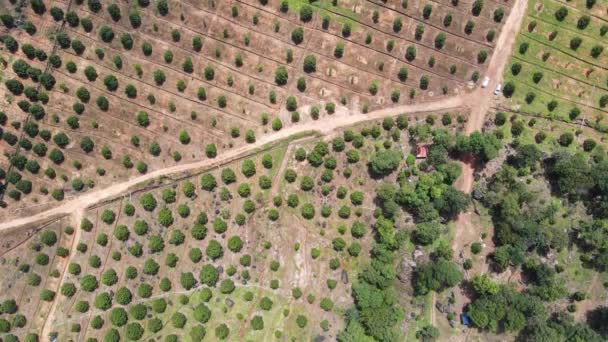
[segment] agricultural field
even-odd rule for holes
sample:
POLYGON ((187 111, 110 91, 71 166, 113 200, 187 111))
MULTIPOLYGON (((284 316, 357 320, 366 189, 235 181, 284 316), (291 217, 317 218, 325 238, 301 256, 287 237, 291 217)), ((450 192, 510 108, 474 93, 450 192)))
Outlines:
POLYGON ((420 2, 416 1, 290 1, 136 1, 126 2, 37 0, 33 1, 5 1, 3 13, 1 147, 7 157, 2 160, 3 206, 9 209, 7 218, 40 212, 87 192, 173 166, 212 158, 225 151, 252 143, 288 127, 327 121, 340 116, 415 103, 429 102, 469 92, 483 75, 512 3, 487 1, 420 2))
POLYGON ((605 132, 606 128, 605 116, 608 112, 608 72, 605 67, 608 63, 608 56, 605 51, 608 31, 608 20, 606 16, 606 3, 599 1, 584 1, 534 0, 528 2, 528 11, 517 41, 510 64, 503 74, 508 85, 510 100, 504 104, 526 113, 572 122, 580 122, 605 132))
MULTIPOLYGON (((87 210, 73 220, 61 219, 40 227, 22 242, 3 251, 2 271, 12 275, 2 279, 3 303, 14 304, 18 310, 0 318, 5 332, 24 338, 50 335, 62 340, 136 340, 153 338, 191 340, 209 339, 250 340, 306 340, 321 336, 333 339, 345 328, 342 316, 353 307, 352 283, 369 263, 374 236, 370 222, 390 208, 377 207, 374 193, 381 184, 392 187, 399 177, 411 181, 426 177, 448 177, 442 188, 454 189, 449 185, 460 173, 457 165, 443 158, 435 164, 442 171, 438 174, 426 163, 418 164, 413 154, 416 142, 429 141, 434 124, 441 133, 463 130, 464 114, 432 114, 409 119, 405 116, 347 130, 325 140, 311 136, 270 147, 259 153, 186 178, 161 180, 135 192, 87 210), (398 168, 405 170, 398 175, 392 171, 398 168)), ((404 239, 405 228, 413 226, 412 215, 400 215, 395 224, 402 233, 396 233, 390 220, 384 220, 385 257, 397 257, 396 242, 404 239)), ((451 209, 441 209, 441 215, 452 218, 459 205, 451 209)), ((431 206, 427 215, 440 215, 431 206)), ((399 254, 411 251, 412 243, 399 254)), ((399 315, 400 309, 389 308, 399 315)))
POLYGON ((603 1, 589 0, 0 0, 0 309, 0 342, 239 341, 391 342, 404 341, 608 341, 608 161, 605 119, 608 103, 608 58, 604 50, 608 31, 608 8, 603 1))

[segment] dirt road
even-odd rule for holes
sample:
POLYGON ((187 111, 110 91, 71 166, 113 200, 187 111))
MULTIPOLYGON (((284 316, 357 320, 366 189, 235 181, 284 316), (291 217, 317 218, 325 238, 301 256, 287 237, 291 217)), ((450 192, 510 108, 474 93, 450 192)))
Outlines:
POLYGON ((131 188, 139 184, 164 176, 210 167, 228 162, 240 156, 246 155, 267 144, 280 141, 294 135, 312 131, 325 135, 337 129, 363 122, 375 120, 404 113, 443 111, 453 110, 463 106, 464 100, 463 96, 450 97, 434 102, 400 106, 379 110, 365 114, 359 113, 348 115, 337 115, 328 117, 324 119, 288 127, 278 132, 268 134, 258 139, 255 143, 246 145, 224 152, 215 159, 207 159, 191 163, 174 166, 157 170, 141 176, 133 178, 127 181, 115 184, 103 189, 92 191, 49 210, 34 215, 0 223, 0 231, 18 227, 59 216, 83 210, 93 205, 126 192, 131 188))
POLYGON ((490 60, 485 76, 489 77, 490 81, 486 88, 479 88, 475 91, 466 99, 465 104, 472 109, 465 130, 465 134, 470 134, 475 131, 482 129, 485 117, 496 97, 493 93, 496 85, 502 82, 502 77, 503 71, 509 60, 522 22, 527 10, 528 0, 516 0, 498 38, 495 49, 490 60))
MULTIPOLYGON (((496 46, 485 75, 491 79, 486 88, 479 88, 468 96, 465 100, 465 105, 472 109, 465 130, 466 135, 482 130, 486 115, 495 99, 494 90, 497 84, 502 83, 502 74, 509 60, 520 28, 527 11, 528 0, 516 0, 497 41, 496 46)), ((475 241, 479 241, 481 233, 481 228, 474 224, 472 215, 476 215, 471 211, 459 215, 454 226, 454 235, 452 239, 452 248, 456 256, 464 254, 465 248, 475 241)), ((474 176, 474 161, 471 157, 462 162, 462 174, 455 184, 458 189, 469 194, 473 190, 474 176)), ((456 308, 463 308, 470 300, 460 291, 456 291, 456 308)), ((450 336, 450 341, 466 341, 468 334, 456 333, 450 336)))
MULTIPOLYGON (((527 10, 527 0, 517 0, 514 5, 497 42, 497 47, 493 54, 486 74, 490 79, 489 85, 485 88, 479 88, 468 96, 465 100, 465 105, 472 109, 465 129, 465 133, 470 134, 475 131, 481 130, 485 120, 485 116, 495 99, 493 93, 496 85, 502 81, 502 73, 510 57, 520 27, 527 10)), ((471 227, 469 223, 470 219, 470 213, 463 213, 458 218, 455 225, 455 233, 452 242, 452 247, 456 253, 460 253, 463 247, 472 242, 479 237, 478 231, 469 231, 471 227)), ((458 189, 466 193, 470 193, 473 187, 474 161, 472 158, 466 158, 462 164, 462 174, 455 184, 458 189)))

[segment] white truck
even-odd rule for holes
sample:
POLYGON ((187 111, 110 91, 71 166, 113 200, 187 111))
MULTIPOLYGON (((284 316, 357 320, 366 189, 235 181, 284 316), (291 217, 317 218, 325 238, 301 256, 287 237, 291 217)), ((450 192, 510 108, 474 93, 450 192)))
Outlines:
POLYGON ((490 79, 488 76, 485 76, 482 82, 481 86, 482 88, 486 88, 488 86, 490 79))
POLYGON ((499 82, 499 85, 498 83, 494 91, 494 95, 498 95, 501 92, 502 86, 499 82))

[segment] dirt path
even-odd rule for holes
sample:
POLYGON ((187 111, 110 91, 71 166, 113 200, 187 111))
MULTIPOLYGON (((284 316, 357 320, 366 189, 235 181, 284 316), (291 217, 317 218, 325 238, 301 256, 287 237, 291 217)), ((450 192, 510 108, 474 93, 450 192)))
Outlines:
MULTIPOLYGON (((63 267, 61 271, 61 276, 56 289, 54 291, 59 294, 59 290, 64 283, 67 275, 67 270, 70 263, 72 257, 76 255, 78 242, 80 240, 82 229, 77 228, 72 239, 71 244, 70 252, 64 263, 63 267)), ((46 338, 50 333, 53 328, 53 323, 55 319, 55 315, 57 304, 60 301, 56 298, 53 302, 45 321, 40 335, 41 339, 46 338)), ((80 222, 84 215, 84 209, 74 210, 72 216, 72 220, 75 227, 79 227, 80 222)))
POLYGON ((295 145, 292 141, 288 146, 285 152, 284 156, 278 169, 273 180, 273 183, 269 193, 269 201, 278 193, 281 182, 281 176, 284 172, 286 168, 290 157, 293 151, 295 145))
MULTIPOLYGON (((494 91, 496 85, 502 82, 502 73, 510 58, 513 47, 522 22, 527 10, 528 0, 516 0, 510 14, 505 23, 498 40, 486 74, 491 80, 486 88, 479 88, 468 96, 465 100, 465 105, 472 109, 465 128, 465 134, 470 134, 483 128, 486 114, 490 109, 495 100, 494 91)), ((481 228, 472 223, 473 212, 469 211, 459 215, 455 223, 452 241, 452 247, 458 261, 463 262, 460 256, 465 254, 464 249, 472 243, 480 240, 481 228)), ((466 157, 462 164, 462 174, 455 184, 458 189, 466 193, 471 193, 474 181, 474 160, 470 157, 466 157)), ((470 301, 462 291, 456 291, 456 308, 462 308, 470 301)), ((452 336, 454 341, 466 341, 468 338, 468 334, 457 334, 452 336)), ((484 254, 489 252, 491 246, 486 246, 484 254)), ((483 270, 488 270, 484 263, 483 270)), ((490 236, 485 241, 491 240, 490 236)))
POLYGON ((436 295, 435 291, 432 291, 431 294, 431 312, 430 323, 432 326, 436 326, 436 295))
MULTIPOLYGON (((578 320, 583 320, 586 313, 591 310, 597 306, 602 305, 603 300, 595 300, 591 297, 584 300, 578 303, 576 312, 572 315, 578 320)), ((593 272, 593 276, 589 285, 585 292, 586 292, 588 296, 593 295, 594 289, 598 284, 599 272, 593 272)))
POLYGON ((85 209, 95 204, 112 198, 126 192, 131 188, 137 185, 160 177, 223 164, 241 156, 251 153, 267 144, 283 140, 297 134, 308 132, 316 132, 325 135, 335 130, 363 122, 375 120, 390 116, 394 116, 405 113, 443 111, 452 110, 462 107, 464 103, 462 96, 446 98, 435 102, 398 106, 374 111, 367 114, 359 113, 348 115, 334 115, 326 119, 288 127, 278 132, 268 134, 258 139, 255 143, 246 145, 224 152, 215 159, 209 159, 170 167, 157 170, 108 187, 104 189, 93 191, 68 201, 52 209, 37 214, 0 223, 0 231, 18 227, 85 209))
MULTIPOLYGON (((502 73, 511 55, 511 52, 527 9, 527 0, 517 0, 511 12, 505 23, 497 42, 495 50, 490 61, 486 75, 490 78, 490 82, 486 88, 479 88, 465 98, 465 105, 472 109, 465 128, 465 134, 471 134, 472 132, 482 130, 485 119, 485 116, 494 102, 494 97, 493 92, 496 85, 502 81, 502 73)), ((469 213, 463 213, 458 217, 455 227, 455 233, 452 243, 452 247, 458 255, 464 246, 472 242, 478 237, 478 232, 468 232, 467 226, 470 226, 470 218, 469 213)), ((462 164, 462 174, 455 184, 458 189, 466 193, 471 193, 474 180, 473 176, 474 172, 473 158, 467 157, 462 164)))

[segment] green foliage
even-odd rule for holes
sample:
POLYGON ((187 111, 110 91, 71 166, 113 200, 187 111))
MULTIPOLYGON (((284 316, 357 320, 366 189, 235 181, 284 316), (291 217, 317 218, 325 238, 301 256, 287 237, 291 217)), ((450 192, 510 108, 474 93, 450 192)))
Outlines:
POLYGON ((417 267, 414 273, 413 281, 413 286, 416 293, 422 295, 432 291, 440 292, 447 288, 457 285, 463 279, 463 275, 459 270, 456 264, 446 260, 441 259, 435 262, 424 264, 417 267))
POLYGON ((298 27, 294 29, 291 34, 291 39, 294 44, 298 45, 303 42, 304 38, 304 31, 302 27, 298 27))
POLYGON ((275 83, 280 86, 285 85, 287 84, 288 78, 288 73, 286 68, 282 66, 279 66, 275 71, 275 83))
POLYGON ((235 253, 239 252, 242 248, 243 244, 243 242, 239 236, 233 236, 229 238, 228 243, 228 249, 233 252, 235 253))
POLYGON ((415 242, 421 245, 429 245, 433 243, 440 235, 445 229, 444 226, 437 222, 424 222, 416 225, 416 230, 414 231, 412 236, 415 242))
POLYGON ((199 280, 204 284, 210 287, 214 287, 216 284, 219 278, 219 274, 215 267, 214 267, 209 264, 205 265, 201 268, 199 280))
POLYGON ((256 172, 256 167, 254 162, 250 159, 245 159, 247 160, 244 160, 241 166, 241 172, 247 177, 252 177, 256 172))
POLYGON ((85 291, 90 292, 92 292, 97 289, 98 285, 98 282, 94 275, 90 275, 89 274, 82 277, 80 281, 80 288, 85 291))
POLYGON ((383 150, 374 154, 370 160, 369 167, 372 175, 379 176, 384 176, 389 174, 394 171, 398 167, 400 162, 402 159, 402 155, 399 151, 390 149, 388 150, 383 150))
POLYGON ((112 305, 112 297, 109 293, 105 292, 102 292, 95 297, 95 301, 94 304, 97 309, 99 309, 103 311, 108 310, 112 305))
POLYGON ((207 323, 211 317, 212 316, 212 312, 211 311, 204 303, 201 303, 195 307, 193 314, 193 317, 199 322, 203 324, 207 323))
POLYGON ((206 255, 213 260, 215 260, 222 257, 223 255, 223 249, 220 243, 216 240, 211 240, 208 245, 206 249, 206 255))
POLYGON ((228 279, 221 280, 219 288, 221 293, 225 294, 229 294, 233 292, 235 288, 234 282, 232 280, 228 279))

